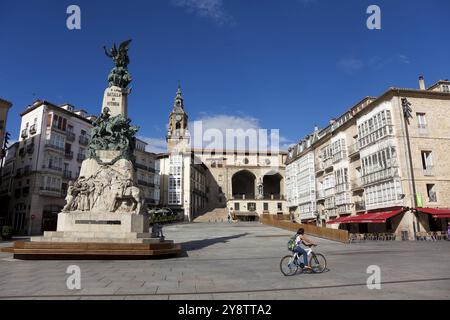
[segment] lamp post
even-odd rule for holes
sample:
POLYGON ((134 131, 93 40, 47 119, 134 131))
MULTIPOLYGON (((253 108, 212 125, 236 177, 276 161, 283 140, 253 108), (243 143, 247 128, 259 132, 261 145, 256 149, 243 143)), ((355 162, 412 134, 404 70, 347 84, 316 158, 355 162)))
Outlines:
POLYGON ((416 230, 420 232, 420 225, 418 217, 416 212, 414 209, 417 208, 417 194, 416 190, 415 177, 414 173, 412 156, 410 138, 409 133, 409 129, 408 127, 410 123, 409 119, 412 118, 412 113, 411 104, 406 98, 402 98, 401 101, 402 108, 404 121, 406 141, 407 150, 408 154, 409 169, 411 178, 412 196, 413 213, 416 221, 413 223, 414 235, 416 232, 416 230), (417 230, 416 228, 417 225, 417 230))

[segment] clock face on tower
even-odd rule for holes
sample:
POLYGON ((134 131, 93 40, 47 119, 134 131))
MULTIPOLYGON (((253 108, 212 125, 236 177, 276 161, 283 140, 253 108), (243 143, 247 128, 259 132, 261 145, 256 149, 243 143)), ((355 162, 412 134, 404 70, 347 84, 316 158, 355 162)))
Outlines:
POLYGON ((182 120, 182 116, 181 115, 177 115, 175 119, 176 119, 177 122, 180 122, 182 120))

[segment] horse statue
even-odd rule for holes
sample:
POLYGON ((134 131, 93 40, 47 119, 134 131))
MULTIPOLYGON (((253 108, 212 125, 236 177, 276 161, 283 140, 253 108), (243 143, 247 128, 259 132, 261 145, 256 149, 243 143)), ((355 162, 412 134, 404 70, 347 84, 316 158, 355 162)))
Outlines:
POLYGON ((143 201, 141 194, 141 190, 137 187, 132 185, 131 181, 127 181, 123 186, 119 192, 115 192, 113 201, 112 206, 112 212, 116 212, 122 203, 126 201, 132 201, 133 205, 130 211, 138 214, 141 212, 143 201))

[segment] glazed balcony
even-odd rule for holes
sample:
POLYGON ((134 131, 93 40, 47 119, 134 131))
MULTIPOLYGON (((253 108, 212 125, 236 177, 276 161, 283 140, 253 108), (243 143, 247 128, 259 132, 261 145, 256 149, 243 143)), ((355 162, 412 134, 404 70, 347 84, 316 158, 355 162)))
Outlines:
POLYGON ((398 169, 395 167, 389 167, 391 168, 387 168, 374 172, 370 173, 362 177, 362 181, 364 187, 365 186, 382 181, 389 180, 393 179, 398 176, 398 169))

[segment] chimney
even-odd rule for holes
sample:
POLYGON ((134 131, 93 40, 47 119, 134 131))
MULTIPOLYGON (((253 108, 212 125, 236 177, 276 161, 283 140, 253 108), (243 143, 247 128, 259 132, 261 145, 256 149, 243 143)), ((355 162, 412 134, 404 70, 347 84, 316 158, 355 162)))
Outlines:
POLYGON ((419 82, 420 90, 426 90, 424 78, 423 76, 419 76, 419 82))

